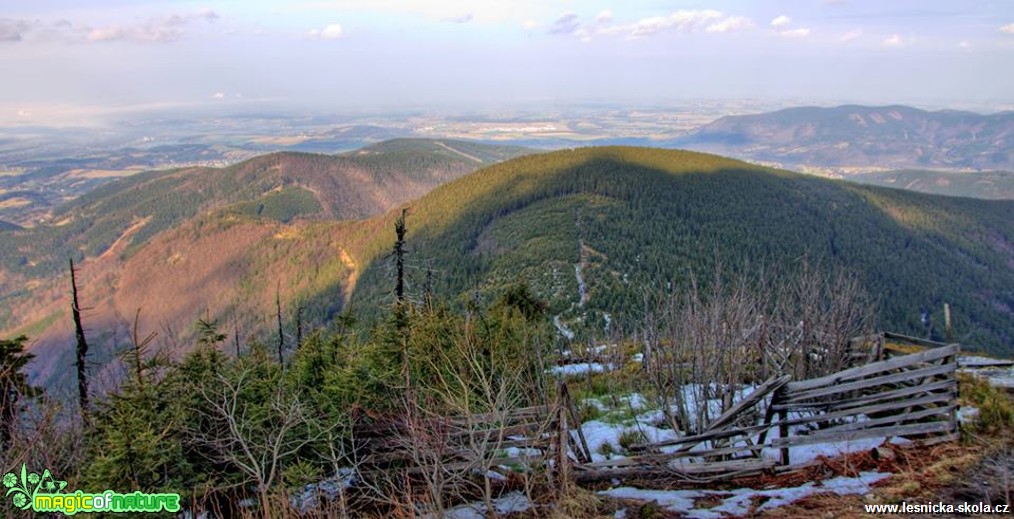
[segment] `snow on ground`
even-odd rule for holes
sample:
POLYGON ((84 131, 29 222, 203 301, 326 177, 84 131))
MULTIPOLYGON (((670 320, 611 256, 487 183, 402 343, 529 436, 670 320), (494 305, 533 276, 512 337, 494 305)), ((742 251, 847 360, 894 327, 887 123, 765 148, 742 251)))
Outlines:
POLYGON ((1005 359, 996 359, 978 356, 958 356, 958 365, 963 368, 985 367, 1010 366, 1014 365, 1014 361, 1005 359))
POLYGON ((595 362, 591 363, 584 363, 568 364, 561 366, 555 366, 550 371, 552 374, 565 377, 570 376, 583 375, 589 373, 600 373, 613 370, 615 366, 609 363, 605 364, 595 362))
MULTIPOLYGON (((528 511, 531 507, 531 503, 525 495, 517 491, 513 491, 492 501, 493 508, 498 516, 528 511)), ((458 506, 446 511, 444 515, 444 519, 483 519, 487 516, 485 503, 479 502, 474 502, 464 505, 458 506)))
POLYGON ((621 423, 617 424, 609 423, 598 420, 593 420, 584 423, 581 428, 591 453, 593 461, 603 461, 607 459, 615 459, 625 457, 620 454, 621 450, 620 439, 623 434, 629 431, 633 432, 640 431, 648 442, 652 443, 676 438, 675 432, 670 429, 661 429, 651 425, 643 424, 632 426, 626 426, 621 423), (607 456, 602 452, 615 453, 607 456), (609 447, 603 448, 603 445, 609 443, 609 447))
POLYGON ((971 423, 977 420, 979 416, 979 409, 972 406, 961 406, 958 411, 957 416, 958 422, 963 425, 971 423))
POLYGON ((867 494, 871 485, 890 476, 890 474, 874 472, 862 472, 855 478, 839 477, 821 482, 810 482, 799 486, 773 489, 762 489, 742 488, 729 491, 697 490, 646 490, 629 487, 621 487, 598 492, 602 496, 619 499, 628 499, 649 502, 654 501, 661 507, 669 511, 682 513, 691 518, 706 519, 745 515, 749 513, 753 500, 757 498, 767 499, 755 511, 760 512, 788 505, 810 496, 825 493, 833 493, 839 495, 867 494), (693 508, 697 499, 719 497, 722 501, 710 508, 693 508))
POLYGON ((559 315, 555 315, 553 319, 553 323, 558 330, 561 335, 569 340, 573 340, 576 334, 566 326, 562 322, 559 315))
POLYGON ((1014 389, 1014 367, 1009 368, 1003 367, 984 367, 980 368, 961 368, 961 371, 970 373, 985 378, 993 385, 1000 388, 1009 389, 1014 389))

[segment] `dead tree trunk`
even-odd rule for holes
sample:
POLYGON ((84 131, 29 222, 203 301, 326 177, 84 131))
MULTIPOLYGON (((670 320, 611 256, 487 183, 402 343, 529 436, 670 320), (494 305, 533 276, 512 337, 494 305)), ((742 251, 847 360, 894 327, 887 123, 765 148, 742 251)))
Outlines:
POLYGON ((278 354, 278 360, 280 365, 284 365, 283 358, 284 339, 283 330, 282 311, 280 301, 280 286, 276 291, 276 305, 277 313, 278 335, 278 346, 277 350, 278 354))
POLYGON ((394 252, 397 272, 396 289, 396 300, 398 305, 401 306, 404 300, 404 271, 405 241, 406 229, 405 218, 407 214, 407 209, 403 209, 400 217, 396 220, 395 227, 397 239, 395 245, 394 252))
POLYGON ((72 259, 69 260, 72 291, 72 314, 75 325, 76 339, 77 343, 76 350, 76 367, 77 371, 80 413, 83 421, 87 423, 89 403, 86 364, 88 349, 81 318, 81 308, 79 304, 78 294, 76 282, 76 273, 72 259))

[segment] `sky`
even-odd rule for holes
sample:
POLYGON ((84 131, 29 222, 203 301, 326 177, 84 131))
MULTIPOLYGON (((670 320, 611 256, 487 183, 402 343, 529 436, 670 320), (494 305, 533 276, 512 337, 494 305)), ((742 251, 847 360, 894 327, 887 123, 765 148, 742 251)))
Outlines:
POLYGON ((254 110, 259 106, 287 106, 319 111, 472 110, 598 103, 643 106, 676 104, 697 100, 757 99, 819 104, 846 102, 946 107, 1014 105, 1014 0, 793 0, 771 1, 553 0, 213 0, 196 2, 169 0, 4 0, 0 8, 0 123, 40 124, 63 116, 94 117, 156 109, 192 109, 220 107, 254 110))

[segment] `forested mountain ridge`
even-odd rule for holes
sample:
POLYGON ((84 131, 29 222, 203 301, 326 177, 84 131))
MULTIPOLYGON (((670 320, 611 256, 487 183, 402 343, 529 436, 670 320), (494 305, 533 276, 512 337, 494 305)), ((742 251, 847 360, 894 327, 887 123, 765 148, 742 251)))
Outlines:
MULTIPOLYGON (((643 290, 685 286, 691 275, 707 279, 720 262, 729 273, 766 265, 794 269, 804 257, 824 266, 837 265, 857 272, 880 302, 882 328, 941 338, 943 302, 956 308, 958 340, 1009 356, 1014 326, 1014 249, 1014 202, 950 198, 860 185, 770 169, 712 155, 645 148, 604 147, 554 152, 510 160, 444 185, 408 206, 413 285, 418 293, 431 284, 437 294, 462 300, 493 293, 518 279, 525 279, 563 322, 604 332, 608 322, 637 314, 643 305, 643 290)), ((360 309, 385 299, 390 283, 389 267, 372 265, 361 277, 352 300, 360 309)), ((391 243, 389 237, 374 244, 364 257, 379 257, 391 243)))
POLYGON ((953 110, 927 111, 905 106, 876 107, 847 105, 832 108, 800 107, 759 114, 724 117, 702 127, 689 137, 679 141, 679 145, 754 160, 780 163, 788 167, 808 166, 881 169, 939 169, 1014 170, 1014 111, 984 115, 953 110))
MULTIPOLYGON (((440 184, 498 160, 531 152, 522 148, 445 140, 406 139, 387 142, 337 156, 287 152, 267 154, 226 168, 187 168, 143 173, 104 185, 56 209, 50 223, 27 229, 0 229, 0 328, 5 335, 25 333, 38 341, 39 351, 53 351, 70 330, 67 297, 67 260, 74 259, 81 268, 82 295, 97 343, 124 339, 136 309, 142 308, 142 324, 155 328, 170 323, 181 338, 190 336, 200 311, 232 318, 237 329, 265 322, 274 301, 274 290, 259 291, 268 275, 287 304, 297 300, 307 304, 307 317, 319 322, 341 305, 347 265, 354 264, 344 239, 336 240, 348 226, 336 221, 357 220, 379 214, 440 184), (318 291, 338 294, 321 305, 308 305, 318 291)), ((54 374, 60 358, 39 358, 51 366, 42 371, 54 374)))
MULTIPOLYGON (((348 309, 366 325, 378 308, 392 303, 394 220, 408 209, 408 296, 421 301, 425 293, 466 306, 476 299, 487 302, 520 280, 528 284, 562 326, 588 338, 618 331, 636 332, 646 293, 685 289, 693 276, 706 281, 720 267, 729 275, 750 275, 767 266, 792 272, 806 263, 820 267, 854 270, 880 304, 880 328, 941 339, 943 302, 952 304, 957 341, 1009 356, 1014 322, 1014 202, 941 197, 801 175, 701 153, 643 148, 601 147, 528 155, 487 167, 436 188, 424 196, 373 218, 341 222, 320 218, 274 218, 263 214, 279 204, 265 200, 259 214, 248 200, 207 211, 151 238, 127 255, 124 238, 106 251, 110 261, 87 262, 81 282, 92 337, 106 345, 123 343, 136 310, 141 308, 141 330, 161 330, 168 344, 187 344, 197 317, 217 319, 230 340, 246 344, 256 336, 275 344, 270 335, 277 324, 276 298, 281 302, 287 348, 294 347, 294 321, 301 320, 307 332, 348 309)), ((69 322, 64 277, 56 277, 46 293, 31 289, 7 297, 35 305, 38 318, 17 331, 46 338, 36 348, 36 381, 51 382, 69 361, 69 322)), ((108 361, 113 351, 111 345, 93 355, 96 365, 108 361)), ((271 195, 288 197, 284 188, 271 195)))
POLYGON ((988 199, 1014 199, 1014 172, 1000 171, 966 172, 952 172, 913 170, 901 170, 899 171, 873 172, 851 176, 847 179, 857 182, 941 195, 988 199))

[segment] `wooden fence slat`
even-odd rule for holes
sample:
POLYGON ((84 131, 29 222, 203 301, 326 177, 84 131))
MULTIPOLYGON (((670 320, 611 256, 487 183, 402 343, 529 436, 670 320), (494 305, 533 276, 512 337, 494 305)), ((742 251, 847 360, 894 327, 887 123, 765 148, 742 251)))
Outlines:
POLYGON ((879 437, 887 438, 889 437, 953 432, 953 424, 946 421, 935 422, 866 429, 828 434, 818 434, 775 439, 772 443, 776 447, 788 446, 792 447, 797 446, 824 443, 846 442, 879 437))
POLYGON ((876 403, 885 402, 914 395, 954 388, 958 384, 953 377, 946 380, 920 386, 907 387, 855 398, 842 402, 824 402, 784 404, 776 403, 771 406, 774 411, 787 410, 808 410, 843 411, 876 403))
POLYGON ((893 339, 908 342, 917 345, 932 348, 940 348, 954 345, 947 343, 929 340, 892 332, 884 332, 884 337, 888 339, 893 339))
POLYGON ((791 419, 786 421, 786 426, 795 426, 814 423, 818 423, 841 419, 862 414, 879 413, 926 405, 948 403, 954 400, 954 393, 938 393, 915 399, 898 401, 835 412, 791 419))
POLYGON ((710 432, 721 428, 730 423, 733 423, 740 413, 759 402, 770 393, 780 388, 792 379, 788 374, 780 377, 773 377, 758 387, 749 395, 724 413, 708 425, 703 432, 710 432))
MULTIPOLYGON (((917 420, 931 416, 949 413, 955 406, 947 406, 917 411, 886 417, 848 423, 816 431, 815 434, 834 434, 840 432, 855 431, 875 428, 883 425, 900 424, 903 422, 917 420)), ((808 436, 811 434, 801 434, 798 436, 808 436)))
POLYGON ((833 374, 818 378, 788 383, 786 388, 787 392, 797 392, 841 383, 846 381, 858 379, 884 372, 890 371, 955 355, 959 352, 959 348, 956 344, 918 353, 894 358, 844 370, 833 374))
POLYGON ((771 424, 762 424, 758 425, 750 426, 734 429, 726 429, 690 436, 648 444, 632 446, 630 450, 634 450, 634 447, 638 447, 638 450, 653 450, 658 448, 685 444, 687 443, 698 444, 708 440, 728 438, 738 436, 745 436, 760 432, 771 427, 771 424))
POLYGON ((815 398, 824 397, 836 394, 872 388, 877 386, 907 381, 914 379, 946 374, 956 371, 957 364, 952 362, 941 366, 934 366, 861 380, 854 382, 840 384, 835 386, 809 390, 797 393, 788 392, 782 403, 790 403, 803 401, 815 398))

